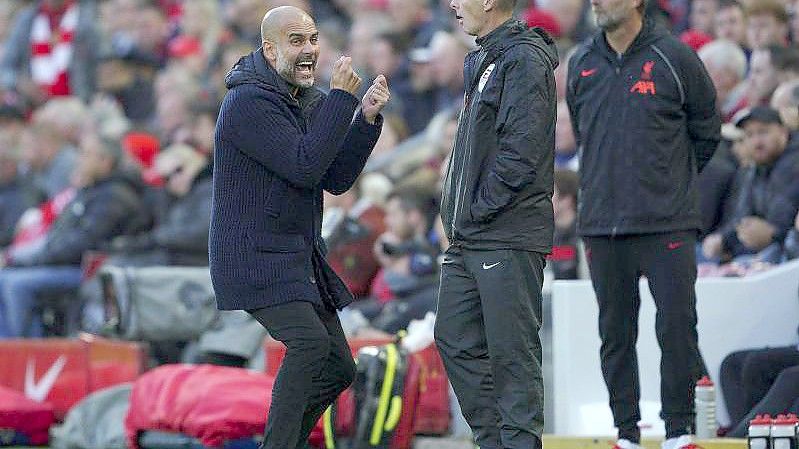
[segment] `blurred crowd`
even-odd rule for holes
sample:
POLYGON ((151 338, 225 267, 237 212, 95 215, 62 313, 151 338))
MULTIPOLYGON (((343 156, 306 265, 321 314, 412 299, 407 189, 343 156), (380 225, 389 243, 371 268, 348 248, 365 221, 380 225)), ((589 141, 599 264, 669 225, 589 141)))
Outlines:
MULTIPOLYGON (((384 73, 393 93, 379 141, 355 189, 342 195, 326 197, 323 231, 332 264, 358 298, 349 316, 349 332, 396 332, 435 308, 440 253, 447 245, 438 217, 440 189, 463 98, 463 59, 476 44, 460 30, 445 0, 6 0, 0 2, 0 258, 0 338, 43 335, 49 332, 41 311, 58 298, 81 302, 78 290, 103 263, 121 266, 206 266, 214 129, 226 74, 240 57, 260 47, 259 22, 270 7, 289 4, 311 11, 317 22, 322 49, 316 76, 320 89, 328 86, 332 62, 342 54, 350 55, 360 76, 368 81, 384 73)), ((717 106, 725 121, 722 146, 700 179, 703 230, 697 253, 702 275, 738 275, 799 257, 799 53, 799 0, 649 0, 647 18, 660 22, 698 52, 718 91, 717 106)), ((576 230, 579 158, 565 101, 566 66, 574 47, 595 32, 588 0, 519 0, 517 17, 550 33, 558 43, 561 62, 556 72, 559 100, 556 131, 555 246, 547 268, 550 279, 574 279, 586 276, 585 258, 576 230)))

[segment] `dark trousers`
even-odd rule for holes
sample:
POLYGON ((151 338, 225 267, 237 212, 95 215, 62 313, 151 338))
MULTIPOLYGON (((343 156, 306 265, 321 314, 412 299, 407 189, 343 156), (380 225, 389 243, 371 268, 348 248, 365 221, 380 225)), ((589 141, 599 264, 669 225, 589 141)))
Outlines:
POLYGON ((729 437, 744 438, 748 435, 748 423, 759 414, 769 414, 772 416, 785 413, 799 413, 799 364, 782 370, 777 377, 765 395, 740 421, 728 434, 729 437))
POLYGON ((738 423, 743 421, 746 417, 767 394, 785 369, 799 365, 799 350, 796 346, 739 351, 728 355, 722 362, 720 372, 720 383, 723 390, 725 401, 733 428, 738 423))
POLYGON ((286 353, 273 386, 272 399, 262 449, 286 449, 305 448, 311 431, 323 413, 352 382, 355 374, 355 365, 338 317, 335 311, 302 300, 249 311, 269 332, 271 336, 286 345, 286 353))
POLYGON ((449 377, 465 417, 481 449, 540 449, 544 420, 544 392, 542 372, 542 350, 539 335, 542 313, 542 288, 545 257, 540 253, 512 250, 474 251, 451 246, 445 254, 442 269, 435 332, 435 339, 449 377))
POLYGON ((662 354, 660 367, 662 412, 668 439, 692 432, 694 417, 694 386, 704 369, 698 346, 695 286, 696 276, 695 248, 696 234, 691 231, 611 237, 585 237, 589 260, 590 272, 599 307, 599 332, 601 340, 600 356, 603 375, 609 394, 614 423, 619 428, 619 437, 635 442, 640 442, 640 431, 637 424, 640 420, 640 387, 636 348, 640 302, 639 280, 642 275, 646 276, 656 305, 656 335, 662 354))

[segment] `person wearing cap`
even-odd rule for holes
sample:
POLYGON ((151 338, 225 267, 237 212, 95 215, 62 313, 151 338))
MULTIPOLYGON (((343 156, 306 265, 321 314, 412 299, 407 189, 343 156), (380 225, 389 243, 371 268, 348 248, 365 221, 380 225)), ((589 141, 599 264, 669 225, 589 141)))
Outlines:
MULTIPOLYGON (((740 256, 756 254, 773 245, 778 248, 785 238, 794 221, 799 205, 799 151, 791 140, 789 130, 783 125, 779 112, 767 106, 760 106, 743 110, 733 119, 734 124, 743 130, 753 165, 739 168, 732 196, 733 212, 727 223, 717 232, 706 237, 702 245, 705 257, 725 260, 740 256)), ((776 250, 768 259, 773 262, 779 261, 780 250, 776 250)))
POLYGON ((695 52, 666 30, 646 11, 648 0, 593 0, 591 4, 600 31, 570 58, 567 85, 567 99, 577 142, 581 150, 578 230, 589 253, 589 270, 598 302, 601 368, 609 394, 609 403, 618 432, 617 449, 640 449, 640 388, 636 349, 640 302, 639 279, 645 275, 656 306, 656 335, 661 349, 661 402, 666 434, 663 449, 694 449, 692 438, 695 415, 693 397, 695 383, 705 371, 698 346, 695 284, 697 273, 695 245, 703 221, 699 208, 698 175, 712 158, 719 143, 721 126, 712 80, 695 52))

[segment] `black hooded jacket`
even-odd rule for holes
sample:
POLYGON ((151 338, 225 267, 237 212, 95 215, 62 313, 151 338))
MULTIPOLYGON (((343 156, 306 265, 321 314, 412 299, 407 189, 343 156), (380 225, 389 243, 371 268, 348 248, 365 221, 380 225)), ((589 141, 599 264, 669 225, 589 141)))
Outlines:
POLYGON ((539 28, 530 29, 520 21, 510 20, 477 41, 481 48, 467 55, 465 62, 466 99, 444 185, 441 212, 444 227, 450 242, 472 249, 516 249, 547 253, 551 251, 554 226, 552 203, 556 98, 554 72, 558 59, 554 41, 539 28))
POLYGON ((697 187, 697 174, 710 160, 719 142, 721 121, 715 106, 716 93, 709 76, 695 52, 652 21, 646 21, 641 31, 627 51, 620 57, 611 49, 602 31, 578 49, 569 62, 567 97, 574 130, 581 153, 581 174, 578 229, 581 235, 592 236, 665 232, 701 228, 697 187))

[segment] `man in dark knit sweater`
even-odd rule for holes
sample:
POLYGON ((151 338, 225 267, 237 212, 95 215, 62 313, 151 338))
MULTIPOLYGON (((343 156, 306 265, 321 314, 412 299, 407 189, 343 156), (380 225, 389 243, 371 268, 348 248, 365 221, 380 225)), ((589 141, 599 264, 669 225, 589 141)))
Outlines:
POLYGON ((377 78, 360 101, 352 95, 359 90, 362 81, 351 68, 351 59, 343 56, 334 65, 329 95, 313 87, 315 66, 319 56, 318 33, 312 17, 295 7, 278 7, 266 13, 261 26, 262 48, 242 58, 225 79, 229 90, 222 105, 215 135, 214 189, 209 247, 211 273, 220 310, 244 309, 288 348, 274 386, 263 448, 302 448, 320 415, 353 380, 355 366, 336 312, 353 300, 350 293, 325 260, 326 249, 320 234, 323 190, 339 195, 349 189, 362 169, 380 133, 382 118, 379 113, 390 98, 384 75, 377 78))

